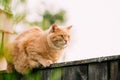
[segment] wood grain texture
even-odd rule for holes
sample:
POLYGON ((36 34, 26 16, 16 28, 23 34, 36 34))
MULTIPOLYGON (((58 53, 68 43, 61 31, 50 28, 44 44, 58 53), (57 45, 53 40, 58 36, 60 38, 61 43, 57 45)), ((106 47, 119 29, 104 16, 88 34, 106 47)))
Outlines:
POLYGON ((78 66, 66 67, 62 69, 62 75, 63 73, 62 78, 61 80, 87 80, 88 76, 87 78, 87 72, 88 74, 87 69, 87 65, 80 65, 82 66, 78 66))
POLYGON ((110 80, 120 80, 120 61, 114 61, 110 63, 110 80))
POLYGON ((108 80, 108 74, 107 63, 95 63, 97 64, 93 63, 95 64, 89 64, 88 73, 89 80, 108 80))
POLYGON ((0 80, 120 80, 120 60, 119 56, 110 56, 112 57, 97 58, 78 61, 69 62, 65 63, 60 63, 51 65, 51 66, 46 68, 42 67, 38 68, 39 69, 34 69, 30 74, 26 75, 22 75, 18 73, 15 71, 12 73, 8 73, 5 71, 1 72, 0 70, 0 80))

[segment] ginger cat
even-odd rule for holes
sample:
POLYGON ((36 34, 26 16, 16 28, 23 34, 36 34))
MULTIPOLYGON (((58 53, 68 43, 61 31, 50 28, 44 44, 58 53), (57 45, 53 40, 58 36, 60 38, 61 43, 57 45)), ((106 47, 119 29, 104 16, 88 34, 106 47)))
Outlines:
POLYGON ((13 63, 16 70, 17 71, 22 74, 26 74, 27 72, 28 71, 32 69, 40 66, 41 65, 45 67, 51 66, 49 65, 55 63, 56 63, 58 59, 59 59, 62 54, 62 50, 63 51, 65 47, 67 47, 68 44, 70 40, 70 36, 69 32, 72 26, 69 26, 65 28, 60 27, 56 24, 53 24, 48 30, 44 31, 42 30, 38 27, 34 27, 22 33, 14 40, 13 45, 14 46, 13 49, 13 53, 12 55, 13 59, 13 63))

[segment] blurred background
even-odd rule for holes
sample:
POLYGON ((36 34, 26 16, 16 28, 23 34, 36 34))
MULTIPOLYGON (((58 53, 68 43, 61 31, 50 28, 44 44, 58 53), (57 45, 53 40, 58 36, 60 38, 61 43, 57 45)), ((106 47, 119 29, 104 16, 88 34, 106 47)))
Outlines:
POLYGON ((10 50, 9 51, 10 45, 11 47, 10 42, 15 38, 13 37, 30 27, 35 25, 39 26, 44 30, 48 29, 51 24, 55 23, 66 26, 71 25, 73 26, 71 32, 71 42, 69 46, 65 51, 63 57, 60 62, 69 61, 79 60, 84 59, 98 57, 104 56, 119 55, 120 53, 120 4, 119 6, 120 2, 119 0, 0 0, 0 27, 1 37, 0 35, 1 43, 0 53, 2 57, 3 56, 7 57, 8 61, 10 61, 11 57, 9 56, 10 50))

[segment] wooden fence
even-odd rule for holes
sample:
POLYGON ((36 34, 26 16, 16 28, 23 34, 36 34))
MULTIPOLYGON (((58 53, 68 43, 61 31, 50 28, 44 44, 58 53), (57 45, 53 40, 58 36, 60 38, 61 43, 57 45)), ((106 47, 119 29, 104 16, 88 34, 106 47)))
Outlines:
POLYGON ((69 62, 54 64, 47 68, 43 68, 35 69, 29 74, 27 75, 23 75, 16 73, 18 72, 8 73, 4 72, 6 71, 0 72, 0 80, 120 80, 120 55, 115 55, 117 56, 102 57, 90 59, 83 60, 77 61, 69 62))

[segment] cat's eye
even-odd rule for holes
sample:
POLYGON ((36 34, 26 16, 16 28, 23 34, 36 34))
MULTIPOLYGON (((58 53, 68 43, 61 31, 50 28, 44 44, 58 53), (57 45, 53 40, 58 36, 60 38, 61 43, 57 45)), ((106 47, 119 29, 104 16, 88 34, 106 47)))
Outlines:
POLYGON ((69 38, 70 38, 69 34, 68 37, 69 38))
POLYGON ((63 35, 59 35, 57 36, 64 37, 63 35))

